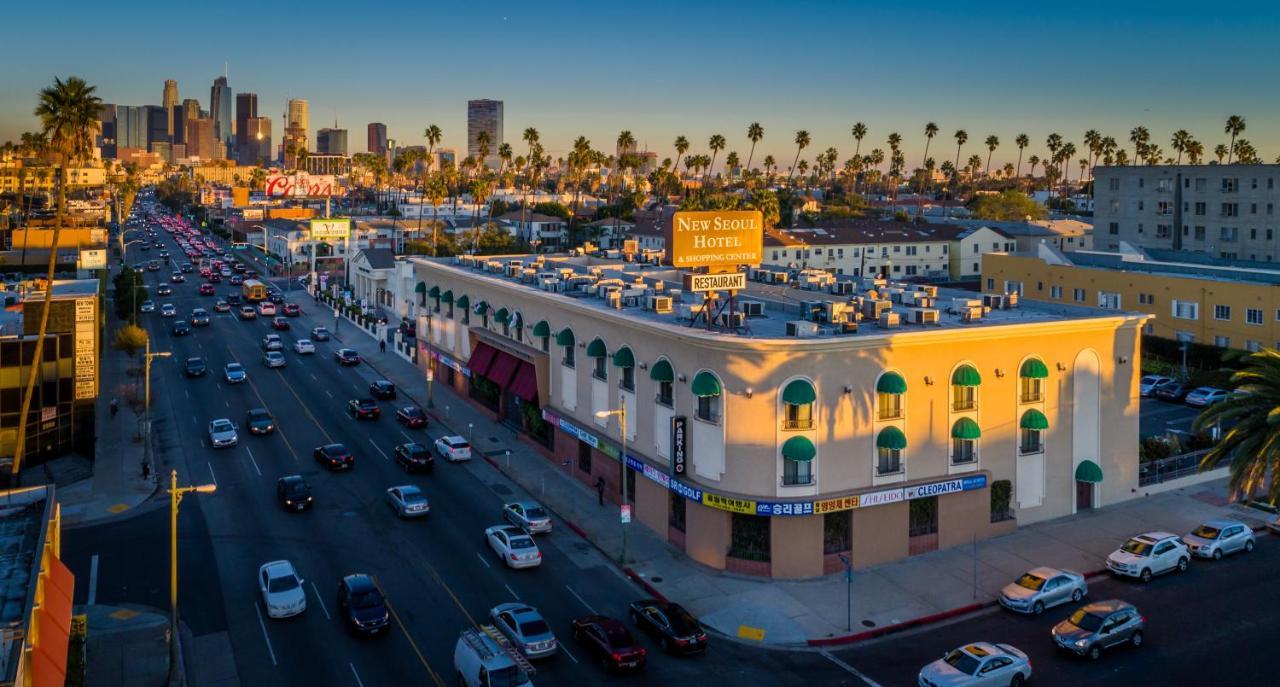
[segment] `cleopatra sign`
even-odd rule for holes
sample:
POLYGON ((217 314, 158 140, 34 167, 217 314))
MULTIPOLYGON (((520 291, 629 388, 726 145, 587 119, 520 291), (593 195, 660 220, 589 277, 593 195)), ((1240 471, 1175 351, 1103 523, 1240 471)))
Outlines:
POLYGON ((328 197, 341 194, 335 177, 330 175, 311 175, 299 173, 287 175, 280 174, 268 175, 265 184, 265 192, 268 197, 328 197))

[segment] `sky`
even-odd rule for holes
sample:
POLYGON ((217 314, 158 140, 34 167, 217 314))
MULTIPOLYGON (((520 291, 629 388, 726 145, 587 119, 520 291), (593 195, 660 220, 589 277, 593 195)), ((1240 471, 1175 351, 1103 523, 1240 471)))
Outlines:
POLYGON ((794 134, 805 128, 813 140, 803 159, 835 146, 842 162, 854 153, 853 122, 868 124, 863 154, 898 131, 909 166, 920 165, 926 121, 942 129, 929 152, 939 162, 955 158, 953 132, 964 128, 970 137, 962 155, 987 154, 982 142, 991 133, 1002 139, 992 164, 1016 160, 1015 135, 1026 132, 1033 142, 1025 153, 1045 155, 1044 138, 1056 131, 1082 149, 1081 134, 1091 127, 1126 144, 1131 127, 1144 124, 1168 154, 1170 132, 1185 127, 1210 150, 1227 139, 1222 124, 1233 113, 1247 118, 1247 137, 1268 162, 1280 155, 1280 60, 1275 59, 1280 3, 1242 0, 1224 11, 1215 3, 1080 0, 1073 2, 894 3, 740 0, 714 2, 651 0, 642 3, 487 0, 472 2, 197 2, 141 0, 130 4, 53 0, 6 7, 5 59, 0 65, 0 142, 39 127, 32 113, 39 90, 58 76, 78 75, 95 85, 104 102, 131 105, 160 104, 164 79, 177 79, 181 98, 196 97, 207 110, 212 81, 227 69, 232 90, 258 93, 259 113, 271 117, 277 145, 287 97, 309 99, 312 130, 335 123, 348 130, 351 152, 363 150, 368 122, 381 121, 400 145, 423 144, 422 129, 433 123, 444 129, 444 146, 465 150, 466 100, 480 98, 504 100, 504 140, 522 153, 521 131, 533 125, 550 155, 561 157, 579 134, 610 154, 620 130, 630 130, 642 147, 668 157, 677 134, 689 137, 693 153, 709 153, 707 138, 721 133, 745 161, 748 153, 747 124, 758 120, 766 130, 752 166, 771 153, 785 169, 795 157, 794 134))

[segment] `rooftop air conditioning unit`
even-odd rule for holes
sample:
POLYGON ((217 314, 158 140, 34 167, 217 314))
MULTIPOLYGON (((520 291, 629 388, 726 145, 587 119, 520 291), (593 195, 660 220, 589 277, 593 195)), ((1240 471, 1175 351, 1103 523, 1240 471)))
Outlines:
POLYGON ((983 306, 995 309, 1002 309, 1004 306, 1005 298, 1005 294, 983 294, 982 297, 983 306))
POLYGON ((786 328, 786 336, 805 338, 815 337, 819 335, 819 326, 816 322, 802 321, 788 321, 785 326, 786 328))
POLYGON ((801 301, 799 305, 802 320, 813 321, 820 321, 825 309, 825 303, 822 301, 801 301))
POLYGON ((863 301, 862 314, 864 319, 873 320, 878 320, 883 312, 890 310, 892 306, 892 302, 885 300, 874 300, 868 299, 863 301))
POLYGON ((932 298, 936 298, 938 294, 938 287, 935 285, 916 285, 915 287, 917 291, 923 292, 932 298))
POLYGON ((542 290, 550 292, 559 292, 563 291, 563 282, 555 278, 541 278, 538 282, 538 287, 542 290))
POLYGON ((1004 309, 1012 309, 1018 307, 1019 295, 1017 292, 1006 293, 1005 296, 1004 309))
POLYGON ((717 318, 717 323, 725 327, 732 329, 742 328, 745 324, 745 318, 743 314, 739 312, 722 312, 717 318))
POLYGON ((764 303, 757 301, 740 301, 741 310, 746 317, 764 317, 764 303))
POLYGON ((823 317, 825 322, 836 324, 843 322, 846 318, 846 303, 837 301, 832 301, 824 303, 823 317))
POLYGON ((521 273, 523 268, 522 264, 517 261, 506 264, 505 273, 507 277, 515 277, 521 273))
POLYGON ((940 314, 937 309, 927 308, 916 308, 911 311, 913 323, 923 325, 940 323, 940 314))
POLYGON ((621 309, 623 306, 621 291, 609 291, 605 296, 604 299, 608 307, 616 309, 621 309))
POLYGON ((953 313, 961 313, 969 309, 982 306, 982 300, 974 298, 965 298, 955 297, 951 299, 951 304, 948 310, 953 313))
POLYGON ((973 323, 983 318, 984 308, 980 307, 972 307, 960 311, 961 321, 965 323, 973 323))
POLYGON ((851 334, 857 334, 859 326, 857 322, 847 321, 841 324, 841 333, 846 335, 851 334))
POLYGON ((839 295, 843 296, 852 295, 854 291, 854 283, 847 281, 836 281, 828 285, 828 292, 835 295, 839 295))
POLYGON ((889 329, 899 328, 901 324, 899 314, 891 310, 886 310, 880 313, 878 320, 878 325, 880 328, 889 329))
POLYGON ((646 309, 662 314, 668 314, 672 312, 673 306, 672 299, 668 296, 649 296, 647 302, 646 309))
POLYGON ((670 289, 666 292, 670 295, 674 302, 681 302, 683 299, 683 293, 681 289, 670 289))

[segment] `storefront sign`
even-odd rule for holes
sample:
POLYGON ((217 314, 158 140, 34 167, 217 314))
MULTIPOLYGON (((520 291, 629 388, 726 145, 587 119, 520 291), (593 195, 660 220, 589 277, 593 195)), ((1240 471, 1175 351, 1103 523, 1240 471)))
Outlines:
POLYGON ((821 514, 857 508, 859 504, 859 497, 855 495, 828 499, 818 500, 813 503, 813 512, 816 514, 821 514))
MULTIPOLYGON (((432 351, 431 357, 435 358, 442 364, 469 378, 471 375, 470 370, 464 365, 448 356, 432 351)), ((544 420, 545 418, 545 410, 544 412, 544 420)))
POLYGON ((88 380, 78 379, 75 382, 75 400, 80 400, 91 399, 95 397, 95 382, 91 379, 88 380))
POLYGON ((810 502, 757 502, 756 507, 756 514, 763 516, 779 516, 810 515, 814 514, 814 503, 810 502))
POLYGON ((319 240, 348 239, 350 234, 351 219, 311 219, 310 224, 310 239, 319 240))
POLYGON ((671 456, 672 474, 678 477, 686 474, 686 456, 687 422, 687 416, 674 416, 671 420, 671 456))
POLYGON ((81 249, 79 257, 79 269, 88 270, 105 269, 107 265, 106 249, 81 249))
POLYGON ((734 291, 746 289, 746 273, 739 272, 737 273, 713 274, 685 274, 683 281, 684 290, 690 292, 727 291, 734 291))
POLYGON ((599 449, 600 445, 599 440, 593 435, 569 423, 562 418, 559 421, 559 425, 562 430, 594 448, 599 449))
POLYGON ((747 499, 741 499, 703 492, 702 499, 702 504, 706 506, 740 514, 756 514, 756 501, 747 499))
POLYGON ((763 217, 760 211, 686 211, 675 213, 672 220, 672 241, 671 250, 672 264, 676 267, 717 267, 745 265, 757 266, 762 262, 763 244, 763 217))
POLYGON ((93 324, 95 320, 96 304, 96 299, 76 299, 75 304, 75 321, 78 323, 88 323, 93 324))
POLYGON ((974 478, 951 479, 947 481, 906 487, 904 491, 905 499, 910 500, 918 498, 924 498, 959 492, 971 489, 980 488, 985 485, 985 476, 979 475, 974 478), (966 486, 966 482, 975 479, 982 483, 978 486, 966 486))
POLYGON ((861 494, 856 497, 858 500, 857 507, 866 507, 889 504, 899 502, 904 500, 904 490, 900 488, 884 490, 861 494))

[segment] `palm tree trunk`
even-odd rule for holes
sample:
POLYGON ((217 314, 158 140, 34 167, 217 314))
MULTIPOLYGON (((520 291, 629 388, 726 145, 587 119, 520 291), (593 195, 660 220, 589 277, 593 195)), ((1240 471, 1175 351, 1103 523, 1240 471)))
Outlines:
POLYGON ((1020 178, 1020 168, 1022 160, 1023 153, 1023 149, 1019 148, 1018 160, 1017 167, 1017 171, 1015 175, 1015 179, 1020 178))
POLYGON ((798 146, 797 152, 790 170, 788 177, 788 182, 789 184, 794 174, 796 166, 802 149, 798 146))
POLYGON ((753 140, 746 167, 745 168, 746 172, 749 173, 751 168, 751 162, 753 158, 754 150, 756 146, 756 142, 753 140))

